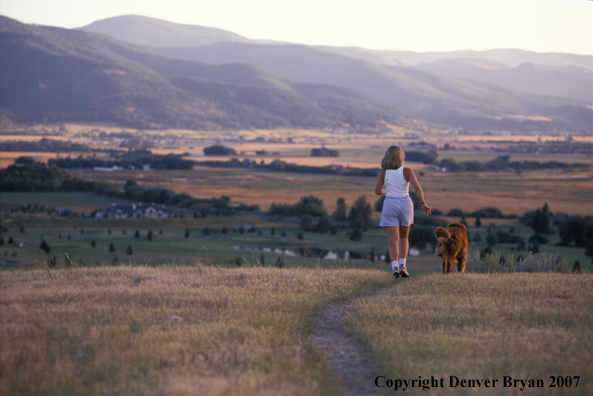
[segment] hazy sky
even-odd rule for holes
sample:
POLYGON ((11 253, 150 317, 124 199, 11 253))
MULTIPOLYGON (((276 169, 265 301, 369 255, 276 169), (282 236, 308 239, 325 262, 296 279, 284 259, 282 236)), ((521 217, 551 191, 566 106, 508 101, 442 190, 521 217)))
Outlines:
POLYGON ((558 52, 584 54, 593 54, 593 2, 585 0, 303 0, 54 0, 0 0, 0 14, 16 19, 22 22, 71 28, 84 26, 94 21, 114 16, 136 14, 162 19, 178 23, 215 27, 231 31, 252 39, 269 39, 296 43, 341 46, 356 46, 384 50, 408 50, 420 52, 462 50, 486 50, 500 48, 518 48, 538 52, 558 52))

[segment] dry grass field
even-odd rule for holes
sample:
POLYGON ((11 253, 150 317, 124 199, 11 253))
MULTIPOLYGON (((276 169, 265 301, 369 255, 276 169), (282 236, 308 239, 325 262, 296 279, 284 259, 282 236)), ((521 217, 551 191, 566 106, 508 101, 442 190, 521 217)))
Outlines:
POLYGON ((112 267, 108 268, 77 268, 65 270, 2 271, 0 294, 0 395, 236 395, 335 395, 336 384, 322 356, 307 343, 313 324, 312 315, 327 304, 373 292, 390 284, 391 280, 379 271, 345 270, 253 268, 225 269, 198 265, 191 267, 166 266, 157 268, 112 267))
MULTIPOLYGON (((593 336, 593 306, 592 275, 547 274, 526 273, 518 274, 465 274, 461 275, 429 275, 413 278, 386 292, 366 299, 355 307, 347 322, 348 330, 364 343, 383 366, 386 379, 411 379, 437 377, 445 377, 445 388, 431 388, 429 395, 516 395, 520 394, 555 395, 593 395, 593 350, 591 340, 593 336), (486 389, 449 387, 449 376, 456 376, 460 379, 499 379, 497 387, 486 389), (503 376, 509 376, 515 379, 543 379, 544 388, 520 390, 521 386, 504 388, 503 376), (547 387, 551 384, 550 376, 581 376, 577 388, 573 382, 571 388, 547 387)), ((418 388, 408 390, 419 392, 418 388)))
MULTIPOLYGON (((376 179, 372 177, 355 177, 324 175, 268 172, 244 168, 213 168, 196 166, 193 171, 170 171, 148 172, 136 171, 100 172, 84 171, 76 174, 86 178, 113 181, 122 186, 129 178, 146 185, 159 185, 180 192, 186 192, 197 198, 208 198, 226 195, 231 197, 231 202, 259 205, 262 210, 268 210, 272 203, 296 203, 302 196, 313 195, 322 199, 327 210, 333 212, 338 197, 345 197, 348 207, 363 194, 372 205, 378 198, 373 192, 376 179)), ((422 164, 412 163, 429 205, 445 212, 453 208, 460 208, 467 212, 490 206, 499 208, 504 214, 521 214, 540 207, 547 202, 552 211, 578 215, 593 214, 593 208, 590 203, 593 198, 593 181, 590 172, 563 172, 559 170, 537 171, 527 171, 521 174, 513 172, 467 172, 458 174, 437 172, 422 164)))
POLYGON ((588 395, 592 393, 593 352, 590 341, 593 334, 593 295, 591 274, 528 273, 443 275, 427 274, 394 284, 388 275, 377 270, 329 269, 219 268, 198 264, 191 266, 77 268, 0 272, 0 395, 235 395, 339 395, 337 382, 324 356, 308 342, 318 313, 331 304, 357 298, 352 312, 346 318, 346 330, 363 344, 377 365, 378 373, 392 379, 445 378, 446 387, 430 389, 431 395, 476 394, 476 388, 448 388, 449 375, 465 379, 499 379, 498 386, 482 392, 489 395, 524 394, 517 388, 503 388, 503 375, 519 379, 542 379, 547 387, 528 391, 540 395, 588 395), (580 376, 578 388, 548 388, 549 376, 580 376))

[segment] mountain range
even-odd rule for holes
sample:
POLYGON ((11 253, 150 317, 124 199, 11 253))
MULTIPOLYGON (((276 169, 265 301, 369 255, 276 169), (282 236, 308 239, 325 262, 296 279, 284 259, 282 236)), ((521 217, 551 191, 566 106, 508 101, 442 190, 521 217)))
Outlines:
POLYGON ((368 50, 360 48, 316 47, 283 43, 261 43, 220 29, 183 25, 137 16, 126 16, 99 21, 78 30, 28 25, 0 16, 0 108, 10 111, 20 122, 93 122, 145 128, 170 127, 202 129, 297 127, 344 127, 356 130, 380 131, 388 125, 410 126, 424 121, 473 130, 523 130, 590 132, 593 124, 591 92, 582 87, 591 86, 591 69, 582 66, 589 57, 566 54, 537 54, 513 50, 493 52, 498 58, 476 57, 449 58, 442 56, 368 50), (502 62, 505 53, 516 61, 521 54, 526 59, 540 59, 539 63, 512 65, 502 62))

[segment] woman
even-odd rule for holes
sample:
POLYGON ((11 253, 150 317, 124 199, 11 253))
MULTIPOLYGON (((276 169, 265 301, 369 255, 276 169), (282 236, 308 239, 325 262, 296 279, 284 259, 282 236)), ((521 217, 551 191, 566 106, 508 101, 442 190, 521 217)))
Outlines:
POLYGON ((403 166, 405 155, 403 149, 398 146, 390 146, 381 162, 381 169, 375 187, 375 195, 386 195, 380 221, 380 226, 386 227, 388 235, 388 247, 391 260, 392 274, 396 279, 400 277, 410 277, 406 267, 406 262, 409 246, 408 238, 410 227, 413 222, 414 213, 413 204, 409 194, 409 184, 411 183, 421 203, 423 211, 429 216, 433 210, 426 204, 422 189, 412 169, 403 166), (385 190, 381 189, 385 184, 385 190))

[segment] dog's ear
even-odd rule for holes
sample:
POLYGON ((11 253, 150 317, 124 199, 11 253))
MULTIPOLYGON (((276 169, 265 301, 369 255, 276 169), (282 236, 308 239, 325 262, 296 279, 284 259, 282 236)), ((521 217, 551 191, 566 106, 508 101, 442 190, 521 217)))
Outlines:
POLYGON ((447 240, 448 239, 452 236, 451 235, 448 230, 440 226, 436 228, 434 233, 435 233, 436 238, 440 240, 441 239, 447 240))

